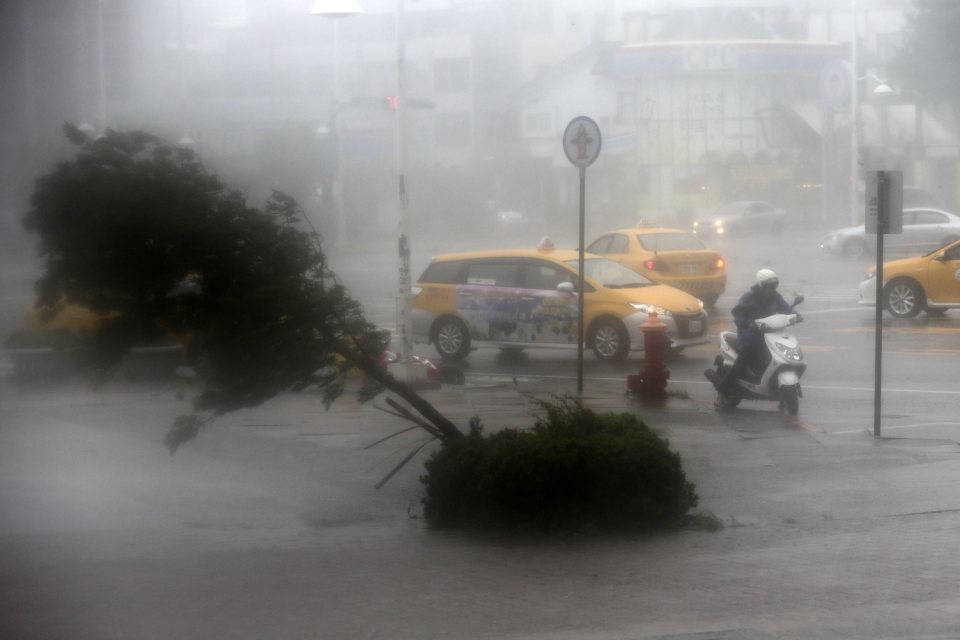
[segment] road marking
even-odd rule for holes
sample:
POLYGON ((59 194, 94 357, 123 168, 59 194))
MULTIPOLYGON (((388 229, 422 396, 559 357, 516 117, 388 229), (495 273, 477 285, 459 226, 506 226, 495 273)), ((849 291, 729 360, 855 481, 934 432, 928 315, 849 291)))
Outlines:
POLYGON ((810 311, 805 310, 801 311, 801 315, 805 317, 813 315, 819 315, 835 313, 847 313, 855 311, 872 310, 871 308, 862 306, 832 309, 814 310, 810 311))
MULTIPOLYGON (((940 425, 949 426, 960 426, 960 422, 942 421, 938 421, 936 422, 931 422, 910 424, 904 425, 884 426, 882 430, 911 429, 940 425)), ((834 435, 839 435, 865 432, 872 433, 872 429, 862 428, 861 429, 837 431, 832 433, 834 435)))
POLYGON ((960 354, 960 349, 926 349, 924 350, 902 350, 886 351, 890 354, 911 355, 953 356, 960 354))
MULTIPOLYGON (((920 334, 937 334, 950 335, 960 333, 960 327, 932 327, 928 326, 910 327, 893 327, 883 326, 883 333, 920 334)), ((841 333, 873 333, 875 329, 874 324, 868 326, 834 329, 830 332, 841 333)))
MULTIPOLYGON (((508 379, 516 378, 554 380, 576 380, 576 376, 546 375, 529 373, 519 374, 514 374, 499 372, 468 372, 466 376, 473 376, 496 377, 508 379)), ((884 387, 882 391, 907 394, 926 394, 960 396, 960 391, 893 388, 884 387)), ((803 389, 836 391, 873 392, 874 387, 852 387, 813 385, 803 384, 803 389)), ((626 373, 622 377, 585 376, 584 381, 619 382, 626 383, 626 373)), ((713 385, 709 380, 693 380, 671 379, 670 383, 698 385, 713 385)))

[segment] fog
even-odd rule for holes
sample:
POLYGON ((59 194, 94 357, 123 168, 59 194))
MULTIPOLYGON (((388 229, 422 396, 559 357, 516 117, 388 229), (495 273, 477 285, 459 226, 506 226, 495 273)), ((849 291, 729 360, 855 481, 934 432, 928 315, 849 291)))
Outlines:
MULTIPOLYGON (((577 203, 575 172, 563 158, 559 141, 565 123, 578 114, 594 117, 604 132, 603 154, 589 172, 590 233, 650 218, 680 224, 732 200, 770 200, 806 219, 847 218, 847 177, 832 185, 828 212, 821 201, 822 123, 818 78, 825 62, 849 59, 850 13, 836 2, 653 2, 636 0, 485 2, 409 0, 404 15, 411 227, 417 237, 489 231, 497 209, 520 210, 529 217, 532 236, 566 233, 577 203)), ((11 234, 35 176, 65 152, 59 127, 65 120, 91 129, 145 129, 192 145, 204 160, 257 201, 276 187, 298 198, 327 239, 356 241, 395 234, 397 212, 395 96, 397 92, 395 2, 375 0, 362 3, 363 14, 337 19, 311 14, 309 1, 30 1, 3 3, 3 193, 4 229, 11 234), (338 181, 342 214, 336 214, 338 181)), ((878 74, 902 26, 904 2, 864 2, 861 29, 867 72, 878 74)), ((849 173, 849 117, 839 114, 827 160, 835 171, 849 173)), ((865 103, 865 121, 876 129, 874 106, 865 103)))
MULTIPOLYGON (((375 451, 365 447, 397 430, 394 417, 344 397, 327 413, 314 389, 226 415, 173 458, 162 448, 163 434, 201 386, 188 366, 161 382, 117 378, 94 391, 79 377, 22 385, 5 350, 0 356, 0 548, 0 636, 92 638, 436 637, 573 638, 956 637, 956 466, 960 292, 939 306, 885 318, 890 359, 884 426, 897 436, 872 442, 875 308, 862 298, 873 247, 851 252, 838 228, 863 226, 866 175, 877 168, 902 171, 905 205, 960 211, 960 98, 925 94, 901 66, 916 5, 912 0, 368 0, 38 0, 1 0, 0 25, 0 339, 23 324, 43 264, 22 224, 36 180, 75 152, 62 133, 66 122, 95 137, 107 130, 144 130, 189 149, 259 208, 275 189, 294 197, 321 238, 333 269, 376 326, 398 333, 397 234, 404 215, 415 280, 435 255, 453 251, 534 247, 546 235, 562 248, 578 247, 579 172, 563 151, 564 128, 577 115, 592 118, 603 136, 598 158, 585 171, 585 241, 639 223, 694 230, 711 253, 707 276, 724 280, 706 305, 684 294, 690 341, 670 353, 670 401, 642 408, 623 388, 642 360, 586 356, 587 402, 601 410, 634 411, 671 439, 700 490, 702 508, 728 526, 721 532, 684 531, 655 539, 571 540, 541 546, 429 534, 420 514, 422 453, 380 492, 371 489, 411 448, 402 437, 375 451), (801 418, 784 421, 775 404, 748 397, 734 412, 714 411, 716 394, 702 372, 717 356, 717 336, 733 327, 730 311, 763 267, 777 271, 783 295, 805 294, 804 323, 793 327, 805 351, 801 418), (774 214, 752 227, 731 222, 752 203, 774 214), (398 189, 401 168, 410 199, 404 214, 398 189)), ((569 350, 491 345, 470 351, 463 385, 446 385, 429 400, 461 427, 477 414, 492 428, 519 425, 530 416, 530 398, 571 391, 575 359, 569 350)), ((895 258, 928 252, 904 236, 887 239, 895 258)), ((923 239, 932 246, 960 235, 960 228, 923 239)), ((958 263, 938 283, 956 289, 958 263)), ((416 354, 434 358, 437 345, 420 342, 416 354)), ((637 323, 638 300, 620 309, 637 323)), ((670 276, 691 277, 689 260, 670 276)))
MULTIPOLYGON (((594 118, 603 133, 602 153, 587 173, 586 236, 644 221, 682 227, 730 202, 760 200, 786 210, 796 226, 823 231, 857 221, 861 204, 850 191, 851 175, 872 167, 901 169, 912 192, 951 211, 957 207, 956 135, 952 112, 906 91, 893 72, 911 7, 909 0, 860 0, 858 19, 858 99, 856 141, 851 126, 851 5, 827 0, 783 1, 525 1, 407 0, 402 13, 404 64, 397 65, 397 2, 366 0, 344 18, 312 13, 308 0, 18 1, 3 2, 0 19, 3 37, 0 154, 0 214, 9 279, 34 267, 32 241, 19 226, 35 178, 70 153, 60 126, 69 121, 88 131, 143 129, 194 149, 204 162, 259 205, 274 188, 296 197, 330 249, 375 243, 393 247, 398 225, 398 72, 404 73, 407 219, 413 251, 427 255, 454 249, 530 246, 546 234, 563 246, 577 245, 578 171, 565 159, 560 141, 565 124, 578 114, 594 118), (891 99, 873 95, 879 86, 893 86, 891 99)), ((22 307, 25 276, 4 289, 22 307)))

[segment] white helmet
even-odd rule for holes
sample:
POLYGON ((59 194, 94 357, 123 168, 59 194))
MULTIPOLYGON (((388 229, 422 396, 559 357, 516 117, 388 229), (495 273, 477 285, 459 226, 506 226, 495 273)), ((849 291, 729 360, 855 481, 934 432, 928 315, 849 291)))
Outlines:
POLYGON ((775 290, 779 283, 776 273, 770 269, 760 269, 756 275, 756 284, 758 287, 770 290, 775 290))

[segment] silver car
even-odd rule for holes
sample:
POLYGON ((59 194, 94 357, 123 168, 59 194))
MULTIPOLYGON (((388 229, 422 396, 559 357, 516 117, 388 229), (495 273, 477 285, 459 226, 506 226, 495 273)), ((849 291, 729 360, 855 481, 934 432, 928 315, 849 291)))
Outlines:
MULTIPOLYGON (((884 241, 884 250, 899 253, 925 253, 936 249, 960 238, 960 216, 936 208, 909 208, 903 210, 903 229, 901 234, 888 234, 884 241)), ((876 235, 866 234, 864 224, 831 231, 822 241, 820 247, 827 252, 852 258, 858 258, 873 252, 876 246, 876 235)))
POLYGON ((779 234, 788 222, 788 215, 784 209, 762 201, 738 201, 724 205, 709 215, 698 219, 693 222, 693 232, 704 237, 723 235, 728 234, 743 235, 761 233, 779 234))

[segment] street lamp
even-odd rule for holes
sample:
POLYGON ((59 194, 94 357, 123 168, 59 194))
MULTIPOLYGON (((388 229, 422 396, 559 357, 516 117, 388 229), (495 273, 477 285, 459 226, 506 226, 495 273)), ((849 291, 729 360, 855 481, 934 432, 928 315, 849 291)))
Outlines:
POLYGON ((342 184, 340 168, 341 144, 337 124, 337 110, 339 106, 339 70, 340 60, 339 27, 340 19, 362 14, 363 10, 356 0, 315 0, 309 13, 333 20, 334 40, 333 86, 330 111, 328 115, 330 132, 335 136, 336 152, 336 164, 333 177, 333 199, 337 226, 336 233, 336 245, 342 245, 344 241, 345 222, 344 209, 342 205, 342 184))
POLYGON ((408 207, 408 195, 405 179, 407 160, 405 51, 404 26, 404 0, 397 0, 395 29, 397 72, 396 146, 399 199, 398 224, 399 282, 399 311, 398 326, 400 341, 400 357, 405 377, 410 377, 412 373, 409 364, 413 351, 411 304, 411 290, 412 286, 411 269, 411 251, 407 231, 408 207))
POLYGON ((881 123, 881 135, 880 139, 881 155, 882 160, 880 168, 888 170, 892 168, 889 161, 890 157, 888 146, 889 142, 889 104, 891 99, 894 95, 894 90, 887 84, 882 82, 873 89, 873 95, 879 107, 881 123))

